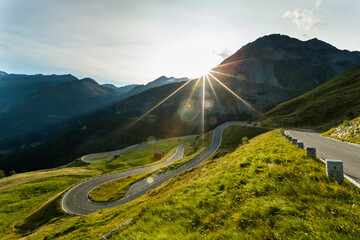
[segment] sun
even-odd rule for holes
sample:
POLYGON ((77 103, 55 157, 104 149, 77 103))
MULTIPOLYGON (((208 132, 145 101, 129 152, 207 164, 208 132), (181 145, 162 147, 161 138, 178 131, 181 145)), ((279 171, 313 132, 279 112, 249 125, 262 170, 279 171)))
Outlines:
POLYGON ((201 77, 205 78, 208 77, 211 71, 212 70, 206 70, 208 71, 204 71, 201 76, 201 77))

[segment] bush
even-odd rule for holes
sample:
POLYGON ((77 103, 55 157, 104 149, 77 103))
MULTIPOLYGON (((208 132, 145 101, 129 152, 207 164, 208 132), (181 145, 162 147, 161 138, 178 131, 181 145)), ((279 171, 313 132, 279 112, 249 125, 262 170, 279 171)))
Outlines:
POLYGON ((250 141, 249 140, 245 135, 242 139, 242 144, 246 144, 250 141))
POLYGON ((0 179, 5 177, 5 174, 3 170, 0 170, 0 179))

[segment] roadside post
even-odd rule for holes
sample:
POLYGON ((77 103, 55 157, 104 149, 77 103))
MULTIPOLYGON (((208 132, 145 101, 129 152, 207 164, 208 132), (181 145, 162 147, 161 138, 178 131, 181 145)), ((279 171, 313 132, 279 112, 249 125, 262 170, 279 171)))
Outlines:
POLYGON ((343 166, 343 162, 340 160, 338 160, 326 159, 326 172, 328 177, 334 179, 340 183, 343 183, 344 181, 343 166))

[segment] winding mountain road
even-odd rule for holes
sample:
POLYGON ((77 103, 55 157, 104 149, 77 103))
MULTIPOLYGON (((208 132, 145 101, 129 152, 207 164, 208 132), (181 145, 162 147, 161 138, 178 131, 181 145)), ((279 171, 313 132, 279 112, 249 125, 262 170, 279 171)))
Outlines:
POLYGON ((190 135, 188 136, 176 137, 172 138, 162 139, 161 140, 153 141, 141 144, 136 144, 120 150, 106 152, 89 154, 82 157, 82 161, 90 163, 107 160, 114 158, 117 155, 123 154, 146 147, 155 143, 157 143, 170 140, 174 140, 198 136, 196 135, 190 135), (104 156, 105 157, 100 157, 102 156, 104 156))
POLYGON ((90 179, 79 184, 70 189, 64 196, 62 200, 62 209, 68 213, 76 215, 86 215, 97 211, 101 209, 109 208, 124 204, 136 199, 151 190, 156 188, 176 175, 196 166, 210 157, 217 151, 221 144, 223 131, 230 125, 243 123, 245 122, 227 122, 215 128, 213 134, 211 142, 208 148, 206 149, 197 156, 175 170, 169 171, 159 176, 154 182, 147 184, 141 188, 130 194, 126 194, 125 197, 115 201, 105 203, 92 201, 88 198, 88 194, 95 188, 104 183, 118 179, 141 173, 148 172, 167 166, 180 159, 183 157, 184 148, 187 144, 182 144, 178 146, 176 153, 175 153, 163 162, 153 165, 106 175, 90 179))
POLYGON ((320 133, 312 132, 290 131, 286 131, 285 133, 294 138, 298 140, 298 142, 303 142, 306 147, 315 147, 318 156, 323 159, 331 159, 342 160, 343 164, 344 172, 352 178, 357 182, 360 183, 360 145, 356 144, 351 144, 344 142, 338 141, 330 138, 322 137, 320 133))

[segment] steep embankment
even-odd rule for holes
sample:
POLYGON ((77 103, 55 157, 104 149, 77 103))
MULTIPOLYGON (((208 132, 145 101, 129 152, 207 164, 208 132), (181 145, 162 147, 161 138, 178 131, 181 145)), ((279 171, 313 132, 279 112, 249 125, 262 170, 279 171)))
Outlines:
POLYGON ((113 239, 222 239, 297 239, 301 238, 338 239, 359 239, 360 235, 359 219, 360 191, 348 182, 340 185, 326 177, 324 166, 321 162, 306 157, 305 152, 285 140, 278 131, 272 131, 255 138, 229 155, 205 162, 198 167, 178 176, 139 199, 125 205, 95 213, 81 218, 65 216, 53 220, 28 236, 29 239, 50 238, 76 239, 99 238, 120 224, 133 217, 132 223, 119 231, 113 239))
POLYGON ((286 127, 295 127, 312 128, 320 130, 326 130, 339 124, 344 120, 353 118, 360 115, 360 67, 353 70, 347 71, 338 75, 332 79, 309 92, 287 102, 280 104, 262 116, 259 120, 264 124, 270 126, 277 127, 281 126, 286 127))
POLYGON ((360 117, 357 118, 350 121, 345 121, 340 125, 336 127, 331 129, 323 134, 323 136, 325 136, 337 139, 342 141, 346 141, 360 144, 360 117))

